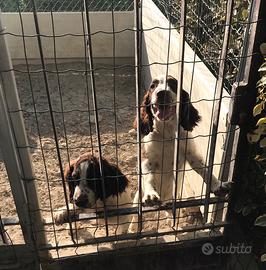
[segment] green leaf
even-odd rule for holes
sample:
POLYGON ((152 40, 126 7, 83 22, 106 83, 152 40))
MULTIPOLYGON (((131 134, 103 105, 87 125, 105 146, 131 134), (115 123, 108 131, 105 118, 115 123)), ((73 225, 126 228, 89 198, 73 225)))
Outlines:
POLYGON ((256 126, 260 126, 264 124, 266 124, 266 117, 262 117, 264 118, 260 118, 257 123, 256 126))
POLYGON ((260 147, 262 148, 266 147, 266 137, 264 138, 260 141, 260 147))
POLYGON ((266 214, 265 214, 261 216, 260 216, 256 219, 254 224, 255 226, 266 227, 266 214))
POLYGON ((266 100, 266 93, 264 93, 265 88, 259 88, 262 89, 258 91, 259 93, 259 95, 257 97, 257 102, 259 102, 261 100, 265 102, 266 100))
POLYGON ((258 88, 266 86, 266 76, 264 76, 257 82, 256 87, 258 88))
POLYGON ((263 124, 259 125, 256 129, 251 132, 250 131, 247 135, 247 139, 250 144, 254 143, 258 142, 260 138, 262 135, 266 135, 266 124, 263 124))
POLYGON ((258 142, 260 138, 261 135, 259 134, 253 133, 249 133, 248 132, 247 137, 248 142, 252 144, 258 142))
POLYGON ((245 20, 248 18, 248 11, 249 10, 245 9, 243 10, 242 11, 242 19, 245 20))
POLYGON ((261 135, 266 135, 266 125, 262 125, 257 128, 261 131, 259 131, 261 135))
POLYGON ((266 70, 266 62, 264 62, 260 67, 258 71, 261 72, 265 72, 266 70))
POLYGON ((254 107, 253 110, 253 116, 257 116, 258 115, 262 112, 263 108, 264 101, 263 103, 263 101, 261 102, 254 107))

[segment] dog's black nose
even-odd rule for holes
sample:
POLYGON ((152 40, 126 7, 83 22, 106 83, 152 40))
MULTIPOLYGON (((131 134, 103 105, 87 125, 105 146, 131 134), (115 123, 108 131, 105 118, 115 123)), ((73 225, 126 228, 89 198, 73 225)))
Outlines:
POLYGON ((74 200, 75 205, 82 208, 86 208, 88 204, 88 197, 86 195, 82 194, 77 198, 75 199, 74 200))

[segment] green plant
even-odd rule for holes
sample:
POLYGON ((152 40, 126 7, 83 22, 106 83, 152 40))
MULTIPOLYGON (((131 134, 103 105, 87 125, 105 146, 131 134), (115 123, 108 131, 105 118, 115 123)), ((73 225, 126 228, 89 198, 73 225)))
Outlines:
MULTIPOLYGON (((266 216, 265 212, 266 198, 266 111, 265 107, 266 99, 266 58, 264 58, 264 62, 258 70, 261 76, 261 78, 256 85, 258 93, 257 95, 256 104, 253 109, 253 114, 256 124, 256 128, 247 134, 247 139, 253 146, 253 158, 250 162, 248 170, 243 179, 244 187, 242 191, 243 196, 241 196, 242 199, 238 200, 235 210, 245 216, 252 214, 255 215, 254 225, 258 232, 264 231, 266 226, 266 216)), ((261 51, 264 57, 266 56, 266 43, 261 45, 261 51)), ((266 254, 261 255, 261 261, 266 261, 266 254)), ((265 237, 264 233, 261 237, 265 237)), ((265 253, 265 245, 263 248, 265 253)))

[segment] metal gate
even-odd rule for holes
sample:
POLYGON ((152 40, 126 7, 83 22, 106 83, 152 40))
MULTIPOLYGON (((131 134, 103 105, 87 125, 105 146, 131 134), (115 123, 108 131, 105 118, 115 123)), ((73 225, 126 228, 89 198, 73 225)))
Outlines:
MULTIPOLYGON (((133 2, 100 1, 94 5, 89 1, 77 1, 74 6, 67 1, 67 8, 50 3, 45 6, 45 1, 16 1, 16 20, 20 23, 21 33, 12 33, 3 26, 4 13, 0 14, 0 72, 1 76, 0 93, 0 145, 18 217, 7 217, 7 211, 0 212, 0 242, 1 257, 0 269, 30 269, 43 267, 54 269, 60 266, 69 269, 78 263, 77 258, 62 260, 66 257, 88 254, 98 254, 98 259, 90 256, 81 259, 79 267, 99 267, 99 260, 112 261, 113 266, 118 267, 111 255, 116 254, 138 266, 134 255, 139 247, 141 251, 139 255, 150 252, 153 256, 140 260, 142 265, 152 257, 158 263, 155 258, 158 248, 162 249, 162 260, 166 263, 167 254, 184 251, 186 256, 192 251, 197 253, 208 242, 222 245, 226 228, 231 228, 226 218, 229 197, 213 196, 211 188, 213 174, 222 182, 231 181, 241 176, 240 162, 243 162, 243 139, 246 134, 245 126, 241 126, 243 102, 253 106, 253 100, 246 96, 247 90, 253 87, 257 76, 251 71, 258 63, 256 54, 258 45, 263 38, 260 32, 263 22, 263 1, 251 1, 245 21, 241 22, 242 50, 232 53, 229 42, 236 25, 233 12, 235 5, 233 0, 226 1, 223 24, 217 26, 223 33, 219 46, 219 52, 208 57, 209 48, 199 47, 203 40, 214 34, 217 28, 211 27, 212 33, 208 33, 209 18, 205 9, 220 8, 217 1, 198 1, 193 11, 194 1, 135 1, 134 16, 134 28, 119 28, 115 11, 129 11, 133 15, 133 2), (99 157, 100 182, 105 193, 104 159, 107 154, 115 165, 121 167, 124 175, 130 179, 130 188, 132 193, 143 189, 142 152, 144 147, 141 130, 141 115, 143 90, 159 72, 165 76, 174 75, 177 79, 176 115, 179 120, 182 88, 189 92, 192 104, 203 110, 207 107, 211 115, 202 114, 206 134, 199 128, 192 139, 198 142, 199 148, 204 148, 204 183, 195 184, 191 168, 184 167, 180 172, 177 167, 179 157, 180 131, 179 124, 175 134, 174 165, 173 170, 176 174, 173 184, 173 191, 178 185, 178 174, 183 174, 183 185, 191 178, 192 191, 188 196, 179 198, 175 190, 172 201, 152 208, 143 205, 141 195, 136 205, 113 210, 107 210, 105 195, 102 210, 87 214, 78 212, 73 217, 68 189, 63 167, 88 150, 99 157), (77 62, 59 61, 61 49, 57 47, 57 42, 66 36, 72 42, 79 39, 79 50, 84 52, 77 62), (137 232, 118 234, 117 229, 112 229, 108 217, 118 216, 118 220, 131 215, 137 218, 137 232), (121 35, 134 33, 135 43, 135 63, 130 62, 121 63, 118 56, 124 54, 121 35), (74 11, 76 23, 78 17, 80 32, 61 32, 56 28, 60 20, 67 20, 66 14, 58 15, 56 11, 74 11), (23 54, 22 65, 12 65, 6 37, 19 37, 23 54), (97 35, 107 36, 111 56, 107 65, 97 62, 95 54, 99 45, 96 40, 97 35), (94 12, 100 6, 108 12, 109 30, 101 30, 93 25, 94 12), (200 82, 205 83, 200 74, 206 75, 213 95, 209 97, 201 93, 200 82), (67 214, 64 224, 55 224, 55 216, 63 205, 67 214), (12 244, 12 231, 20 227, 22 235, 22 244, 12 244), (194 212, 202 214, 202 223, 185 224, 187 219, 194 217, 194 212), (134 113, 137 117, 137 131, 124 132, 134 120, 134 113), (231 104, 227 115, 221 120, 223 104, 231 104), (165 211, 172 211, 171 226, 166 225, 165 211), (36 66, 30 58, 31 49, 39 54, 36 66), (34 26, 34 34, 26 31, 30 20, 34 26), (102 79, 111 84, 110 89, 103 88, 102 79), (192 209, 191 216, 182 215, 184 209, 192 209), (232 67, 236 70, 232 77, 225 77, 232 67), (79 237, 85 232, 91 232, 84 240, 79 237), (131 85, 134 81, 136 92, 132 96, 131 85), (50 30, 45 30, 43 22, 49 22, 50 30), (28 96, 30 101, 23 101, 23 93, 28 96), (190 14, 195 14, 196 19, 191 20, 190 14), (99 224, 99 219, 104 219, 104 225, 99 224), (34 37, 35 44, 28 45, 34 37), (84 82, 82 93, 80 81, 84 82), (21 86, 27 81, 27 87, 21 86)), ((217 270, 223 263, 217 253, 207 259, 194 256, 200 270, 211 265, 217 270)), ((179 265, 184 269, 194 266, 185 260, 179 265)), ((233 269, 238 263, 230 260, 226 269, 233 269)))

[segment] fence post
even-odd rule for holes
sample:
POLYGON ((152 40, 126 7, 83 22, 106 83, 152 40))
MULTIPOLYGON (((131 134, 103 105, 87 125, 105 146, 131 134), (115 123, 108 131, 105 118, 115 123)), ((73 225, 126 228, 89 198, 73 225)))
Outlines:
MULTIPOLYGON (((236 221, 239 217, 235 210, 235 205, 237 201, 242 194, 239 192, 239 188, 244 182, 244 177, 249 167, 249 163, 252 156, 252 146, 247 139, 247 133, 250 132, 250 127, 254 128, 253 108, 256 102, 257 94, 256 84, 260 77, 258 70, 263 61, 263 57, 260 52, 260 45, 266 41, 265 22, 266 24, 266 1, 262 0, 252 1, 251 13, 252 17, 250 23, 248 31, 248 38, 243 47, 244 48, 246 57, 242 59, 242 68, 239 73, 239 79, 233 86, 231 95, 235 97, 231 105, 232 109, 230 115, 230 120, 233 125, 239 125, 238 140, 236 146, 236 158, 233 172, 234 188, 230 200, 227 217, 236 227, 236 221)), ((227 231, 228 235, 233 236, 234 229, 233 231, 231 226, 227 231)))
MULTIPOLYGON (((5 159, 5 163, 7 170, 12 191, 16 205, 19 218, 22 222, 23 232, 25 238, 25 242, 32 245, 36 245, 36 248, 47 244, 42 217, 40 210, 39 201, 35 183, 35 177, 33 171, 29 150, 25 127, 15 80, 13 68, 5 36, 5 30, 2 23, 2 14, 0 10, 0 76, 0 82, 2 86, 0 93, 0 120, 1 126, 0 137, 1 145, 5 159), (31 196, 26 196, 28 194, 31 196)), ((42 253, 42 257, 46 257, 49 253, 45 254, 42 253)))

